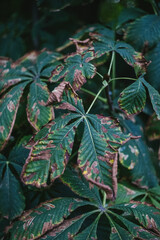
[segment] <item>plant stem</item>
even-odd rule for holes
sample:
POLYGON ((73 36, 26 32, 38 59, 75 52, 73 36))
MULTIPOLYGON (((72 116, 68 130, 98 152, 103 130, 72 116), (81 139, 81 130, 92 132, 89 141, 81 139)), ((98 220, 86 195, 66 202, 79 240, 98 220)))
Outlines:
POLYGON ((113 61, 114 61, 115 53, 113 50, 111 60, 108 72, 109 73, 107 73, 109 77, 111 72, 113 61))
POLYGON ((101 92, 102 92, 104 88, 108 86, 108 84, 104 79, 103 84, 103 85, 95 97, 87 111, 86 114, 88 114, 95 102, 99 96, 101 92))
POLYGON ((150 0, 150 2, 152 6, 153 10, 156 16, 157 15, 158 15, 157 7, 155 1, 154 0, 150 0))
POLYGON ((124 80, 122 79, 126 80, 130 80, 135 81, 138 80, 136 78, 122 77, 116 77, 118 78, 114 78, 110 79, 108 83, 109 83, 115 80, 122 80, 120 79, 124 80))
POLYGON ((103 79, 104 77, 98 72, 95 73, 98 75, 103 79))
MULTIPOLYGON (((91 95, 95 97, 96 97, 96 94, 86 89, 82 88, 81 89, 82 91, 91 95)), ((98 96, 98 99, 103 102, 106 103, 107 103, 107 100, 104 98, 100 96, 98 96)))
POLYGON ((148 195, 147 192, 142 199, 141 202, 144 202, 148 195))
MULTIPOLYGON (((113 61, 112 74, 112 78, 113 80, 116 76, 116 56, 114 51, 113 53, 113 61)), ((116 83, 114 80, 112 83, 112 88, 113 100, 115 97, 115 87, 116 83)))
POLYGON ((103 205, 104 209, 106 205, 106 193, 107 192, 103 191, 103 205))

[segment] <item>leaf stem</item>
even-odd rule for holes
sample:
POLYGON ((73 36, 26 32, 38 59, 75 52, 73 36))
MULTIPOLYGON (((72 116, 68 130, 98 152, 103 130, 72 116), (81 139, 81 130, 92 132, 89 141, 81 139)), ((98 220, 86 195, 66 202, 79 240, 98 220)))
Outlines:
POLYGON ((158 17, 159 14, 158 13, 156 4, 154 0, 150 0, 150 2, 152 6, 153 10, 156 16, 157 15, 158 17))
POLYGON ((142 199, 141 202, 145 202, 146 199, 148 195, 148 193, 146 193, 142 199))
POLYGON ((111 72, 113 61, 114 61, 115 53, 113 50, 111 60, 108 72, 109 73, 107 73, 109 77, 111 72))
POLYGON ((115 80, 122 80, 120 79, 124 80, 122 79, 126 80, 130 80, 135 81, 138 80, 136 78, 122 77, 116 77, 118 78, 113 78, 108 81, 108 83, 109 83, 115 80))
POLYGON ((107 192, 103 191, 103 205, 104 209, 106 205, 106 193, 107 192))
POLYGON ((93 106, 95 102, 99 96, 101 92, 102 92, 104 88, 108 86, 108 84, 106 80, 104 80, 103 83, 103 85, 99 91, 96 95, 90 106, 87 111, 86 113, 87 115, 93 106))
MULTIPOLYGON (((113 80, 116 76, 116 56, 114 51, 113 53, 113 61, 112 74, 112 78, 113 80)), ((113 100, 115 97, 115 87, 116 83, 114 80, 112 83, 112 90, 113 100)))
MULTIPOLYGON (((82 91, 91 95, 95 97, 97 97, 95 96, 97 95, 89 90, 82 88, 81 89, 82 91)), ((107 100, 104 98, 100 96, 98 96, 98 99, 103 102, 106 103, 107 103, 107 100)))
POLYGON ((103 79, 104 77, 98 72, 95 73, 98 75, 103 79))

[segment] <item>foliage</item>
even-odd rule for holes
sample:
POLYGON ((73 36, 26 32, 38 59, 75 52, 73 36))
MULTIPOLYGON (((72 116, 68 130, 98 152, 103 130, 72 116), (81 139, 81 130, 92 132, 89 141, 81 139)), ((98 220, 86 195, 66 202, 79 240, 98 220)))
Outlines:
MULTIPOLYGON (((160 148, 159 144, 160 134, 160 123, 159 64, 159 18, 160 10, 157 1, 146 1, 146 7, 142 6, 140 1, 109 1, 79 0, 49 1, 39 0, 31 4, 33 23, 29 17, 18 16, 18 8, 6 25, 0 22, 0 33, 1 37, 0 58, 0 150, 0 239, 9 240, 50 239, 84 239, 109 239, 113 240, 140 239, 160 239, 160 199, 159 172, 160 148), (89 11, 92 6, 94 11, 90 16, 89 11), (83 10, 87 12, 87 17, 82 14, 83 10), (76 12, 83 16, 77 17, 76 12), (95 22, 93 15, 97 17, 95 22), (31 31, 31 35, 26 34, 31 31)), ((5 21, 5 15, 1 15, 5 21)))

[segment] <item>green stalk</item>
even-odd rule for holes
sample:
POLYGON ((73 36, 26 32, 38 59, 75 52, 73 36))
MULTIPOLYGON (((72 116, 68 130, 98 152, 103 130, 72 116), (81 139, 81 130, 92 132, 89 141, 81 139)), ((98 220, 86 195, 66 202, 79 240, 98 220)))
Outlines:
POLYGON ((114 63, 115 53, 115 52, 113 50, 111 60, 108 72, 109 73, 107 73, 109 77, 111 72, 113 61, 114 63))
POLYGON ((103 85, 95 97, 87 111, 86 113, 87 115, 93 106, 95 102, 99 96, 100 94, 103 90, 103 89, 107 88, 105 87, 109 85, 108 84, 106 80, 104 80, 103 83, 103 85))
POLYGON ((129 80, 136 81, 137 79, 136 78, 122 77, 116 77, 118 78, 114 78, 110 79, 108 83, 109 83, 115 80, 122 80, 120 79, 125 80, 129 80))
POLYGON ((98 72, 95 73, 98 75, 103 79, 104 77, 98 72))
MULTIPOLYGON (((116 56, 114 51, 113 53, 113 61, 112 74, 112 78, 113 80, 116 76, 116 56)), ((112 83, 112 88, 113 100, 115 97, 115 87, 116 83, 114 80, 112 83)))
POLYGON ((152 6, 153 10, 156 16, 157 15, 158 17, 158 13, 157 6, 154 0, 150 0, 150 2, 152 6))
POLYGON ((103 191, 103 205, 104 209, 106 205, 106 193, 107 192, 103 191))
MULTIPOLYGON (((96 97, 96 94, 86 89, 82 88, 81 89, 82 91, 91 95, 95 97, 96 97)), ((107 100, 104 98, 100 96, 98 96, 98 99, 103 102, 106 103, 107 103, 107 100)))

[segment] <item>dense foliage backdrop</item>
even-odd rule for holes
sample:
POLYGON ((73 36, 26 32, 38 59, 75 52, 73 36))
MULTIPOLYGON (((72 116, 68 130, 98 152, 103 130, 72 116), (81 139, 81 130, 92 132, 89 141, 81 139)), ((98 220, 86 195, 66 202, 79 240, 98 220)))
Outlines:
POLYGON ((50 240, 73 239, 77 240, 96 239, 101 240, 160 239, 160 188, 159 184, 160 174, 160 59, 160 0, 41 0, 33 1, 11 0, 9 2, 2 0, 1 4, 0 33, 0 181, 0 239, 9 240, 27 240, 40 239, 50 240))

